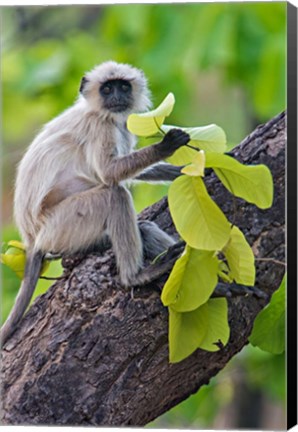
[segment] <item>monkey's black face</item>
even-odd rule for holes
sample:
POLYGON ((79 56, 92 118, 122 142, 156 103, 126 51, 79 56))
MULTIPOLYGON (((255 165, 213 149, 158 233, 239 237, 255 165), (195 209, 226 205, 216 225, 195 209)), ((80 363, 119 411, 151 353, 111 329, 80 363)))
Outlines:
POLYGON ((116 79, 114 80, 110 80, 101 85, 99 92, 103 100, 104 109, 105 108, 112 112, 117 113, 123 112, 132 107, 133 102, 132 91, 132 87, 129 81, 120 79, 116 79))

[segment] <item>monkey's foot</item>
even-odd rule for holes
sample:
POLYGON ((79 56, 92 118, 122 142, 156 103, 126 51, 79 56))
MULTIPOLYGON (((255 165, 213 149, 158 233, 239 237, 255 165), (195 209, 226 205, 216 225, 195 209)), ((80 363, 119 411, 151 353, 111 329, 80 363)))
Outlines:
POLYGON ((254 296, 260 299, 266 299, 268 298, 268 294, 261 290, 256 287, 252 287, 241 285, 235 284, 237 283, 228 284, 222 283, 218 283, 212 295, 212 297, 226 297, 228 298, 240 296, 254 296))
POLYGON ((154 261, 153 260, 153 264, 157 263, 162 264, 160 263, 166 262, 173 259, 177 259, 182 253, 184 250, 185 246, 185 242, 183 241, 178 241, 162 253, 156 257, 154 261))
POLYGON ((48 253, 45 254, 44 259, 47 260, 51 261, 53 260, 57 260, 62 258, 62 255, 57 253, 58 254, 48 252, 48 253))
POLYGON ((177 259, 181 254, 184 251, 185 243, 182 241, 176 243, 167 250, 164 254, 160 255, 156 261, 147 267, 142 269, 134 278, 128 286, 128 287, 132 288, 138 286, 144 285, 153 281, 157 279, 163 275, 171 270, 177 259))

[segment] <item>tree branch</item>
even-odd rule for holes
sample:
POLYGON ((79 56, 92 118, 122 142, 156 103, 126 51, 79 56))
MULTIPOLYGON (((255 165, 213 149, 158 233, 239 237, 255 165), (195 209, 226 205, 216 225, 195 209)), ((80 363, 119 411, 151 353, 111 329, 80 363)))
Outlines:
MULTIPOLYGON (((2 350, 2 423, 7 424, 96 425, 114 426, 127 425, 140 426, 146 424, 195 392, 221 370, 231 358, 243 348, 251 331, 254 319, 266 301, 253 296, 235 297, 229 298, 229 320, 231 328, 230 340, 227 346, 214 353, 199 350, 179 364, 168 364, 168 334, 167 309, 161 305, 160 292, 167 275, 146 286, 135 289, 133 296, 118 283, 114 257, 110 250, 102 256, 96 255, 69 257, 63 260, 65 268, 64 278, 58 281, 42 296, 37 299, 21 322, 16 332, 2 350)), ((274 260, 284 262, 285 179, 285 113, 277 116, 265 125, 259 127, 232 152, 240 162, 252 164, 265 163, 272 171, 275 187, 274 202, 271 209, 263 211, 238 199, 235 222, 244 232, 257 258, 270 258, 270 260, 257 260, 257 287, 270 295, 278 288, 285 270, 284 265, 277 265, 274 260)), ((206 182, 209 192, 230 219, 233 214, 233 201, 230 194, 217 179, 215 174, 206 176, 206 182)), ((141 213, 141 219, 153 220, 169 233, 174 233, 166 198, 141 213)))

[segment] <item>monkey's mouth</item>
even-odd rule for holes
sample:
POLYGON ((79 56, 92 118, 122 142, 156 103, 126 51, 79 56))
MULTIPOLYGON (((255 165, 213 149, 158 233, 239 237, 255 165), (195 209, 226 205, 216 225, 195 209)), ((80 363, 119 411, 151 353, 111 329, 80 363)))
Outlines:
POLYGON ((110 103, 112 104, 108 104, 107 108, 112 112, 114 113, 118 113, 126 111, 128 108, 129 110, 129 104, 127 103, 110 103))

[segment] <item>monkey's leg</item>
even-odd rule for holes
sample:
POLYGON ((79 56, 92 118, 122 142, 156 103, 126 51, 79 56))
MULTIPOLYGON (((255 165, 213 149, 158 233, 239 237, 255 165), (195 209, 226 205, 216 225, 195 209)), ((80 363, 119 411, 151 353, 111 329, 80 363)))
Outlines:
POLYGON ((185 247, 185 243, 182 241, 176 243, 169 247, 168 251, 163 255, 154 263, 143 269, 139 272, 133 280, 130 285, 131 288, 142 285, 146 284, 160 277, 172 269, 177 259, 182 253, 185 247))
POLYGON ((141 233, 143 245, 143 249, 145 257, 152 260, 163 252, 164 252, 171 246, 175 243, 175 240, 157 226, 154 222, 150 221, 139 221, 138 224, 141 233))
POLYGON ((126 286, 131 287, 144 284, 159 277, 167 271, 171 269, 175 261, 184 248, 184 244, 178 251, 175 243, 173 239, 160 229, 152 222, 144 221, 137 223, 136 216, 131 197, 128 191, 123 186, 116 186, 111 188, 110 205, 110 213, 107 222, 107 232, 111 240, 116 259, 121 281, 126 286), (169 249, 169 252, 162 259, 146 268, 142 270, 143 252, 144 247, 144 253, 154 258, 159 254, 169 249))
POLYGON ((99 242, 105 235, 106 224, 110 211, 110 189, 102 187, 96 187, 70 196, 49 210, 46 216, 42 227, 36 239, 35 246, 38 250, 55 253, 75 253, 79 251, 87 250, 99 242))
POLYGON ((86 254, 96 253, 101 255, 105 253, 105 251, 106 251, 112 247, 112 243, 111 243, 110 239, 106 233, 104 233, 101 238, 85 250, 86 254))
MULTIPOLYGON (((165 251, 176 242, 174 239, 158 227, 154 222, 150 221, 141 220, 137 222, 141 235, 143 247, 143 253, 145 258, 152 260, 165 251)), ((111 241, 108 235, 104 234, 102 238, 95 244, 88 248, 86 252, 90 253, 94 252, 103 254, 104 252, 112 247, 111 241)), ((51 257, 51 254, 47 254, 48 255, 51 257)), ((55 260, 56 255, 54 255, 55 260)))
POLYGON ((107 222, 107 233, 112 243, 113 249, 115 254, 121 281, 124 285, 129 286, 142 266, 143 262, 143 249, 141 235, 138 226, 135 211, 130 193, 123 186, 115 186, 110 188, 109 215, 107 222))
POLYGON ((147 221, 141 221, 137 223, 136 216, 131 196, 127 190, 121 186, 116 186, 111 188, 110 205, 110 213, 107 222, 107 232, 111 240, 116 259, 121 281, 125 285, 131 287, 141 285, 159 277, 171 268, 177 257, 183 251, 184 245, 178 252, 175 248, 175 244, 174 240, 159 228, 155 223, 147 221), (145 269, 141 269, 143 262, 143 251, 149 258, 153 258, 170 248, 174 249, 157 263, 150 266, 145 269))
MULTIPOLYGON (((157 278, 171 268, 177 256, 173 259, 159 261, 146 269, 141 270, 143 262, 143 248, 140 230, 137 223, 136 216, 130 194, 124 187, 116 186, 109 188, 98 187, 70 196, 51 209, 36 239, 35 247, 44 252, 50 251, 56 253, 75 253, 83 250, 87 250, 103 238, 107 234, 111 240, 116 259, 121 281, 126 286, 141 285, 157 278)), ((168 245, 173 244, 171 239, 156 226, 154 230, 155 243, 157 243, 160 232, 161 252, 165 250, 168 245)), ((154 255, 157 247, 150 248, 150 234, 149 224, 143 224, 142 233, 146 232, 145 249, 154 255)))

